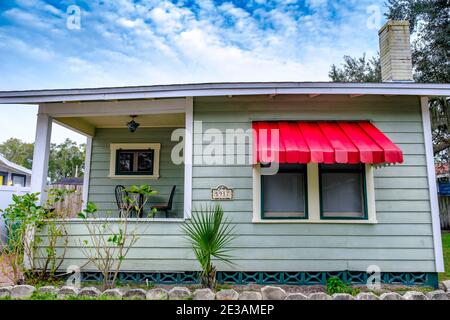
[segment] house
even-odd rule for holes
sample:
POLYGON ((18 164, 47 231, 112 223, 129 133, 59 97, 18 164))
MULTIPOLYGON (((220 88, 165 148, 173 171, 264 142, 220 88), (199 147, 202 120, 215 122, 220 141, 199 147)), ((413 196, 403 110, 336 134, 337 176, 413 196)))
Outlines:
POLYGON ((448 180, 449 176, 449 167, 448 163, 440 163, 435 165, 436 178, 439 180, 448 180))
MULTIPOLYGON (((12 201, 12 194, 23 194, 30 191, 29 187, 31 180, 31 170, 12 162, 8 160, 0 153, 0 210, 5 209, 12 201)), ((4 224, 4 220, 1 211, 0 214, 0 246, 6 239, 6 230, 4 224)))
POLYGON ((26 187, 30 186, 31 178, 31 170, 7 160, 1 153, 0 156, 0 186, 19 186, 26 187))
POLYGON ((438 200, 439 204, 441 229, 444 230, 450 230, 450 193, 449 172, 449 168, 448 163, 441 163, 435 165, 435 169, 437 181, 438 200))
MULTIPOLYGON (((31 189, 43 192, 46 183, 50 136, 53 121, 87 136, 86 164, 82 199, 96 203, 100 211, 111 211, 119 217, 114 194, 116 185, 149 184, 159 192, 151 201, 156 204, 167 202, 172 186, 176 186, 172 210, 168 216, 160 215, 146 220, 145 234, 124 262, 121 279, 179 282, 193 281, 193 273, 200 268, 179 227, 190 218, 192 209, 202 205, 219 203, 237 228, 232 251, 234 266, 218 264, 219 281, 298 284, 323 283, 328 276, 335 275, 357 283, 365 283, 369 274, 379 271, 384 282, 437 285, 437 272, 443 272, 443 263, 428 100, 432 96, 450 96, 450 84, 416 84, 412 80, 408 22, 390 21, 380 30, 380 40, 383 83, 272 82, 260 83, 210 83, 107 88, 0 92, 0 104, 39 104, 31 189)), ((75 239, 87 233, 79 219, 74 218, 69 223, 71 238, 64 266, 83 265, 85 261, 75 239)), ((88 279, 99 278, 97 271, 85 266, 83 275, 88 279)))

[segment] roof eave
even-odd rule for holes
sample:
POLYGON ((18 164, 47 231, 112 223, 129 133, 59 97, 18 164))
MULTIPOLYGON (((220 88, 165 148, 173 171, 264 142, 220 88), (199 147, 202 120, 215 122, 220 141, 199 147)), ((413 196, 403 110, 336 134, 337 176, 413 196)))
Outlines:
POLYGON ((12 91, 0 92, 0 104, 32 104, 61 102, 88 101, 126 100, 147 99, 193 97, 239 95, 266 95, 289 94, 327 94, 372 95, 404 95, 427 96, 450 96, 450 84, 421 84, 408 82, 402 83, 355 83, 309 82, 288 82, 266 83, 252 82, 254 83, 210 83, 128 87, 102 88, 42 90, 12 91))
POLYGON ((3 165, 13 170, 30 175, 32 174, 32 171, 22 166, 12 162, 8 160, 2 155, 0 153, 0 163, 1 163, 5 164, 3 165))

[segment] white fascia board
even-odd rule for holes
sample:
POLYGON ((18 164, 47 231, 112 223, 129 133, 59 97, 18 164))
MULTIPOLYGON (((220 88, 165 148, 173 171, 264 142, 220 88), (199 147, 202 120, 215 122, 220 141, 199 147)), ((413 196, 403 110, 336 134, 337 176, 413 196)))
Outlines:
POLYGON ((450 96, 450 84, 389 83, 337 83, 325 82, 321 83, 299 82, 284 82, 282 83, 222 83, 200 84, 171 85, 157 86, 129 87, 86 89, 50 90, 15 91, 0 92, 0 103, 28 103, 33 104, 42 103, 78 101, 136 100, 141 99, 174 98, 236 95, 266 95, 289 94, 328 94, 377 95, 404 95, 427 96, 450 96))

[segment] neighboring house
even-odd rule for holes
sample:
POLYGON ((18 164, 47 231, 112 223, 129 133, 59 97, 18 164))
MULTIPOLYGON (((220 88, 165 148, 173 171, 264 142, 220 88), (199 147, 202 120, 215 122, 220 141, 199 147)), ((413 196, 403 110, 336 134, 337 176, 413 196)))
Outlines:
POLYGON ((448 180, 449 176, 449 167, 448 163, 438 163, 440 164, 435 164, 436 178, 439 180, 448 180))
MULTIPOLYGON (((220 281, 299 284, 324 283, 327 276, 336 275, 358 283, 366 281, 369 271, 381 271, 383 282, 437 285, 437 272, 444 271, 428 102, 431 96, 450 96, 450 84, 419 84, 412 81, 408 23, 390 21, 380 32, 383 83, 331 83, 293 82, 188 84, 134 87, 0 92, 0 103, 39 104, 31 190, 43 192, 46 182, 52 121, 87 135, 86 163, 83 190, 84 200, 96 203, 100 211, 111 211, 118 215, 114 191, 116 185, 149 184, 160 193, 150 200, 155 204, 166 203, 173 185, 177 185, 172 208, 167 218, 162 214, 148 219, 144 234, 124 262, 121 279, 143 279, 180 282, 192 280, 192 271, 200 270, 195 258, 179 227, 190 218, 192 210, 206 204, 221 204, 226 214, 235 225, 236 238, 232 244, 233 266, 218 264, 220 281), (179 161, 180 140, 184 137, 183 161, 179 161), (267 174, 278 162, 280 170, 267 174)), ((84 265, 85 258, 76 244, 78 238, 87 233, 79 219, 68 221, 69 232, 73 234, 64 265, 84 265)), ((99 276, 92 267, 85 267, 84 272, 92 278, 99 276)))
MULTIPOLYGON (((31 170, 9 161, 0 153, 0 210, 5 209, 8 205, 12 203, 12 194, 22 194, 26 193, 30 191, 31 174, 31 170)), ((4 224, 4 222, 1 211, 0 213, 0 242, 4 242, 6 239, 6 230, 4 224)))
POLYGON ((437 179, 439 200, 440 218, 441 228, 444 230, 450 230, 450 192, 449 171, 449 167, 448 163, 441 163, 435 165, 436 177, 437 179))
POLYGON ((77 177, 64 177, 66 178, 62 178, 52 183, 52 185, 65 186, 70 186, 83 185, 83 178, 77 177))
POLYGON ((17 186, 19 185, 25 187, 30 185, 31 179, 31 170, 19 165, 9 161, 0 153, 0 186, 17 186))

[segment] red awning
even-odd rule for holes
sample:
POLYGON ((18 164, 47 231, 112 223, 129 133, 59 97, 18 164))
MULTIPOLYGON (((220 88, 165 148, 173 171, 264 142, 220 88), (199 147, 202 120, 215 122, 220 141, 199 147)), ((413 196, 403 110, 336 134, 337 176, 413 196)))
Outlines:
POLYGON ((277 121, 275 122, 253 122, 254 156, 255 162, 270 162, 277 161, 281 163, 345 163, 349 164, 364 163, 376 164, 381 163, 403 163, 403 153, 396 145, 371 123, 367 121, 277 121))

